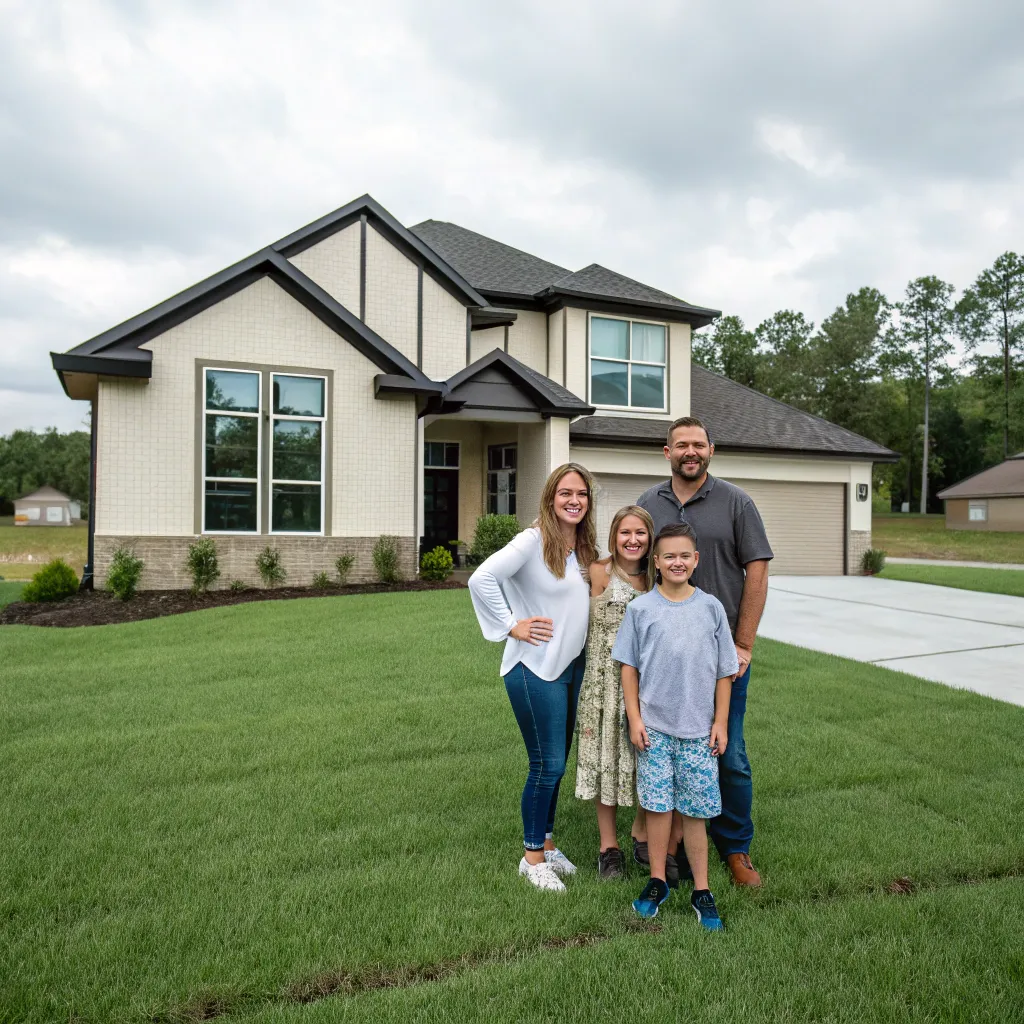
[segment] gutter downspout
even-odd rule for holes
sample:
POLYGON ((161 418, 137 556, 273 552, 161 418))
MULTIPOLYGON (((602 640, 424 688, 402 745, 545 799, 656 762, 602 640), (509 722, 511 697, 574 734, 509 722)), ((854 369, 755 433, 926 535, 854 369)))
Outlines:
POLYGON ((96 472, 97 450, 97 412, 98 402, 95 397, 91 401, 90 428, 90 463, 89 508, 87 563, 84 568, 79 590, 94 590, 95 527, 96 519, 96 472))

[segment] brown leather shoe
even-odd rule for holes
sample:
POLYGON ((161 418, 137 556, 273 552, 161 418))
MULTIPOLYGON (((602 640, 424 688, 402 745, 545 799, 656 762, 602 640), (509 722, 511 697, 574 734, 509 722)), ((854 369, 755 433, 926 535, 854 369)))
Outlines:
POLYGON ((733 883, 738 886, 751 887, 760 887, 762 883, 759 873, 754 869, 748 855, 744 853, 735 853, 727 856, 726 860, 731 874, 733 883))

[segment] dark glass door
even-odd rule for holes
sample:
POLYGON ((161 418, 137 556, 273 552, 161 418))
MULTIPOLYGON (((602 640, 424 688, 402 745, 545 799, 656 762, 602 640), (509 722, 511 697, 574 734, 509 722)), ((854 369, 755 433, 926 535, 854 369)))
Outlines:
POLYGON ((439 545, 456 552, 452 542, 459 539, 458 526, 458 469, 425 468, 424 473, 424 550, 428 551, 439 545))

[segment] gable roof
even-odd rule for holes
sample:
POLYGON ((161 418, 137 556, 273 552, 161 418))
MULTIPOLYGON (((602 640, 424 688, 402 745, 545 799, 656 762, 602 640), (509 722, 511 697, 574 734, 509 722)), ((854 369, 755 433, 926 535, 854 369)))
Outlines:
POLYGON ((938 492, 937 497, 943 499, 994 497, 1017 497, 1024 496, 1024 451, 998 464, 938 492))
POLYGON ((15 500, 17 501, 34 500, 49 500, 56 499, 64 501, 70 501, 69 496, 48 485, 44 485, 30 493, 26 494, 15 500))
MULTIPOLYGON (((795 453, 864 458, 882 462, 897 461, 898 454, 851 431, 771 398, 693 363, 691 369, 691 414, 706 423, 717 450, 795 453)), ((571 424, 570 437, 574 443, 664 443, 666 420, 595 415, 571 424)))

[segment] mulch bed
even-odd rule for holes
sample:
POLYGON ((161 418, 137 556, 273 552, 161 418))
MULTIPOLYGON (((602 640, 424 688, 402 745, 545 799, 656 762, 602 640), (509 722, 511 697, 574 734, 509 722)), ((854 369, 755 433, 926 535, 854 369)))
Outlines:
POLYGON ((249 589, 241 591, 217 590, 198 596, 189 591, 141 591, 125 603, 106 591, 84 591, 58 602, 50 603, 13 602, 0 610, 0 625, 24 625, 62 627, 91 626, 131 622, 219 607, 260 601, 399 592, 464 589, 466 583, 455 580, 433 583, 418 580, 394 584, 370 584, 337 586, 322 590, 306 588, 249 589))

